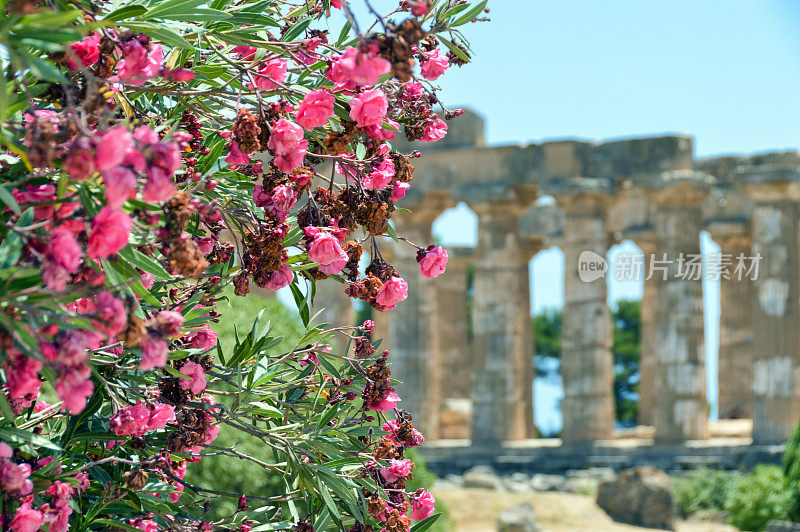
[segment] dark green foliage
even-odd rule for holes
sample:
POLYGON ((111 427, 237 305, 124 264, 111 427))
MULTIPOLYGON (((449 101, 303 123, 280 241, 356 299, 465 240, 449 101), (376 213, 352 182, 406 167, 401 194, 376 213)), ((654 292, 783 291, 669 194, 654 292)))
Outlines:
MULTIPOLYGON (((624 424, 631 425, 637 423, 639 373, 641 356, 640 340, 641 320, 641 306, 639 300, 620 300, 612 314, 614 328, 612 352, 615 372, 614 389, 616 409, 616 419, 624 424)), ((538 376, 546 374, 546 359, 561 359, 562 314, 560 310, 548 309, 533 317, 533 331, 535 342, 536 371, 538 376)))
POLYGON ((554 359, 560 359, 561 353, 562 315, 561 310, 551 309, 547 309, 533 317, 533 331, 535 343, 536 373, 541 376, 545 373, 542 365, 545 359, 549 358, 554 359))
POLYGON ((741 475, 736 473, 706 469, 705 468, 689 472, 686 476, 672 477, 672 486, 675 503, 681 517, 687 517, 701 511, 723 511, 730 492, 733 481, 741 475))
POLYGON ((612 352, 615 372, 614 387, 616 414, 616 419, 624 424, 633 425, 637 424, 637 414, 639 398, 638 391, 641 354, 640 334, 641 328, 641 303, 637 300, 620 300, 612 315, 614 326, 612 352))
POLYGON ((791 438, 787 443, 783 458, 783 472, 787 484, 787 488, 791 494, 791 504, 788 513, 789 518, 794 522, 800 522, 800 424, 795 429, 791 438))
POLYGON ((753 531, 761 531, 770 520, 784 520, 788 518, 790 509, 793 503, 791 491, 787 487, 781 468, 773 465, 758 465, 750 474, 742 476, 733 482, 725 508, 729 515, 729 523, 742 530, 753 531))

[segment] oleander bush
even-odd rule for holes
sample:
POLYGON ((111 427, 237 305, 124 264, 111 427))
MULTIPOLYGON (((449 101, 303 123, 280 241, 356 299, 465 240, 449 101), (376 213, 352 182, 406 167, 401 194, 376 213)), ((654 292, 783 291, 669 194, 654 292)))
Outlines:
POLYGON ((405 275, 383 259, 380 247, 386 238, 415 249, 421 275, 433 278, 444 272, 448 254, 441 247, 396 235, 389 220, 412 183, 416 153, 402 153, 391 144, 399 134, 411 141, 438 142, 461 111, 444 108, 436 79, 469 62, 472 51, 462 30, 483 18, 486 1, 444 0, 361 1, 357 7, 344 0, 5 0, 0 21, 0 365, 0 527, 10 531, 167 530, 423 531, 436 521, 433 495, 411 483, 415 465, 407 452, 424 440, 409 414, 398 408, 389 350, 378 351, 371 321, 343 328, 315 321, 310 310, 318 282, 332 283, 376 312, 390 312, 409 295, 405 275), (252 288, 292 291, 297 318, 251 294, 252 288))

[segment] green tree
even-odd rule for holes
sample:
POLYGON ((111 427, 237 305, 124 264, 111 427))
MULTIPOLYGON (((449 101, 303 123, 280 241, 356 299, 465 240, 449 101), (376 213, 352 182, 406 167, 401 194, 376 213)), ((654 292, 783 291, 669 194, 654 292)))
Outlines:
POLYGON ((612 351, 615 372, 614 389, 616 412, 616 420, 626 424, 633 424, 637 423, 638 396, 641 354, 640 334, 641 328, 641 305, 639 300, 620 300, 613 311, 612 316, 614 326, 612 351))
MULTIPOLYGON (((638 387, 641 353, 640 347, 641 307, 639 300, 620 300, 612 312, 613 329, 613 342, 612 351, 615 371, 614 390, 616 410, 616 419, 624 423, 635 423, 637 419, 638 397, 638 387)), ((562 327, 562 311, 555 309, 547 309, 533 317, 532 322, 535 347, 534 351, 537 375, 541 376, 547 373, 547 359, 561 359, 562 327)))

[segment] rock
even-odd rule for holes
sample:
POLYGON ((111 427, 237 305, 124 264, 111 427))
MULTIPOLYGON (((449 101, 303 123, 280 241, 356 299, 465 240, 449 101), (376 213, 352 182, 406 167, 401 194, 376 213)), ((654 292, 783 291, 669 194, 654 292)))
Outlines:
POLYGON ((770 521, 765 528, 765 532, 791 532, 800 531, 800 524, 796 523, 787 522, 781 521, 770 521))
POLYGON ((501 512, 498 518, 498 532, 541 532, 534 510, 529 503, 525 503, 505 509, 501 512))
POLYGON ((615 479, 601 482, 597 491, 597 504, 615 520, 645 527, 674 530, 676 518, 676 511, 668 474, 649 466, 645 466, 621 472, 615 479))
POLYGON ((586 495, 590 495, 595 493, 599 482, 593 478, 585 476, 574 477, 565 479, 561 485, 559 491, 586 495))
POLYGON ((564 484, 565 478, 559 475, 543 474, 535 474, 530 481, 530 485, 533 490, 540 491, 561 491, 561 486, 564 484))
POLYGON ((443 479, 457 486, 461 486, 463 483, 463 477, 459 475, 451 474, 449 474, 443 479))
POLYGON ((503 491, 503 484, 501 480, 491 467, 487 466, 476 466, 464 473, 462 485, 466 488, 475 488, 490 489, 499 491, 503 491))

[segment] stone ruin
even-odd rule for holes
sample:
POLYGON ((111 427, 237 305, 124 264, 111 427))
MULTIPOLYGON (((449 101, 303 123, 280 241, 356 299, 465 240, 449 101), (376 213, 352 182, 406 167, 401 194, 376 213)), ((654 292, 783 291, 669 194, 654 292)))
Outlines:
MULTIPOLYGON (((421 277, 413 248, 388 241, 381 244, 409 285, 409 297, 391 313, 378 313, 376 334, 392 350, 393 374, 400 381, 401 407, 410 412, 428 440, 454 436, 447 404, 471 403, 471 427, 463 431, 475 448, 535 437, 532 386, 534 376, 530 301, 529 260, 544 247, 559 246, 565 255, 561 372, 564 386, 562 441, 566 444, 611 440, 614 426, 612 329, 605 277, 587 283, 579 280, 579 255, 588 249, 604 258, 612 245, 630 239, 649 257, 671 259, 665 269, 643 282, 640 422, 655 427, 655 443, 677 443, 708 438, 702 281, 680 271, 679 256, 700 255, 700 232, 706 230, 726 255, 761 256, 757 278, 738 280, 733 274, 720 277, 719 406, 721 415, 753 418, 753 444, 785 442, 800 418, 800 306, 799 280, 800 152, 694 159, 692 136, 670 135, 595 142, 567 140, 524 145, 485 147, 482 118, 472 112, 453 122, 449 136, 438 146, 405 145, 426 152, 416 163, 414 186, 400 205, 413 212, 395 214, 397 231, 416 244, 432 242, 432 222, 446 210, 464 201, 479 217, 477 248, 451 250, 447 273, 433 281, 421 277), (467 324, 467 271, 472 265, 474 278, 472 325, 467 324), (555 199, 549 204, 536 203, 544 194, 555 199)), ((337 283, 321 283, 314 307, 327 309, 320 319, 341 325, 353 323, 352 305, 337 283)))

